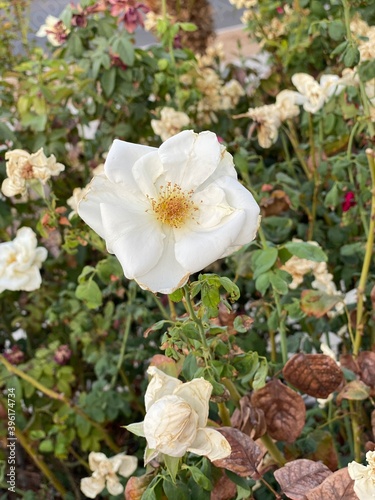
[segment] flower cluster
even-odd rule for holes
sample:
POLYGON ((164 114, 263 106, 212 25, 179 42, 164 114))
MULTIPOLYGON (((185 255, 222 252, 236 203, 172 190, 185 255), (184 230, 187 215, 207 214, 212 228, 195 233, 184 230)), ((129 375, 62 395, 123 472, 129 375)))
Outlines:
POLYGON ((0 293, 6 290, 18 291, 16 290, 32 291, 38 289, 41 284, 41 276, 39 270, 41 268, 42 262, 46 260, 47 256, 47 249, 37 246, 37 240, 34 231, 28 227, 23 227, 17 231, 16 238, 12 241, 0 243, 0 293))
POLYGON ((55 176, 65 169, 64 165, 57 162, 54 154, 47 157, 44 152, 42 147, 35 153, 31 154, 23 150, 18 149, 5 152, 6 166, 6 170, 8 178, 3 181, 1 189, 5 196, 14 196, 19 194, 24 195, 27 193, 27 181, 38 180, 44 184, 49 180, 51 176, 55 176))
POLYGON ((143 422, 128 425, 126 428, 137 435, 145 437, 147 441, 147 445, 145 453, 145 463, 149 462, 160 454, 164 454, 173 457, 182 457, 188 452, 208 457, 212 461, 227 457, 231 452, 231 448, 225 437, 217 430, 207 427, 209 408, 209 401, 213 386, 203 378, 194 379, 187 383, 183 383, 177 379, 169 376, 152 365, 148 370, 148 374, 152 377, 145 394, 146 415, 143 422))
POLYGON ((185 127, 189 125, 190 120, 187 114, 181 111, 177 111, 170 107, 163 107, 160 112, 160 120, 155 119, 151 120, 151 125, 155 133, 160 136, 163 141, 167 141, 166 140, 179 132, 185 127))

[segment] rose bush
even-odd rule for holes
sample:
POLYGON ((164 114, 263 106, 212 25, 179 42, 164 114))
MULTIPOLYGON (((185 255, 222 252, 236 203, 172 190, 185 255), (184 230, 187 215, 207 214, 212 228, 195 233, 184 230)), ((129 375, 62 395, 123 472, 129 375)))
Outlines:
MULTIPOLYGON (((369 1, 253 0, 230 2, 244 10, 242 18, 251 43, 228 59, 228 48, 214 42, 204 49, 211 27, 207 0, 181 3, 179 10, 173 1, 139 3, 126 0, 84 0, 45 22, 36 40, 45 35, 46 47, 36 46, 28 36, 27 3, 10 0, 0 7, 0 183, 0 416, 0 442, 5 444, 12 421, 17 439, 16 494, 28 500, 82 497, 223 500, 247 498, 271 500, 276 497, 341 498, 356 499, 372 492, 372 451, 375 447, 374 426, 375 268, 373 254, 375 228, 374 80, 374 7, 369 1), (140 48, 134 40, 144 24, 158 41, 140 48), (203 30, 195 30, 192 18, 202 22, 203 30)), ((0 488, 9 491, 7 446, 0 447, 0 488)))

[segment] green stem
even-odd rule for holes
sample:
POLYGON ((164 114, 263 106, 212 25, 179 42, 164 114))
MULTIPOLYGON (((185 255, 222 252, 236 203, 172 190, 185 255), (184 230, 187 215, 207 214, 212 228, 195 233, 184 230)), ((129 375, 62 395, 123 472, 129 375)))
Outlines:
POLYGON ((226 378, 222 378, 220 382, 224 385, 229 392, 232 400, 234 404, 238 407, 241 396, 232 380, 226 378))
POLYGON ((285 365, 288 360, 287 345, 287 339, 285 325, 285 321, 283 316, 282 309, 278 292, 273 288, 273 293, 276 307, 279 319, 279 326, 280 338, 281 350, 282 360, 285 365))
POLYGON ((170 318, 170 317, 166 309, 162 303, 159 297, 153 294, 152 296, 164 319, 169 320, 170 318))
POLYGON ((353 355, 357 356, 359 352, 364 328, 364 309, 365 289, 368 277, 370 266, 372 259, 373 253, 375 226, 375 151, 367 148, 366 153, 369 165, 371 175, 372 185, 371 211, 368 237, 366 245, 365 253, 358 289, 358 296, 356 326, 355 340, 353 348, 353 355))
POLYGON ((226 403, 220 402, 222 403, 217 403, 218 407, 219 415, 223 426, 231 427, 231 423, 230 416, 228 409, 225 404, 226 403))
POLYGON ((90 418, 83 410, 68 399, 62 393, 58 393, 46 387, 42 384, 10 363, 9 363, 7 359, 0 355, 0 361, 6 368, 9 372, 21 378, 51 399, 60 401, 64 404, 72 409, 76 414, 80 416, 88 422, 100 432, 104 440, 107 444, 115 453, 119 453, 121 450, 112 440, 105 430, 100 424, 90 418))
POLYGON ((311 180, 312 176, 312 174, 308 166, 301 150, 299 146, 299 142, 297 136, 294 126, 293 122, 290 120, 286 123, 288 123, 288 132, 286 129, 286 132, 295 152, 298 159, 303 169, 308 180, 311 180))
POLYGON ((282 453, 278 448, 275 443, 267 433, 261 437, 262 444, 267 448, 268 452, 275 461, 280 467, 286 464, 286 460, 282 453))
POLYGON ((110 387, 112 388, 115 386, 117 379, 119 373, 121 369, 125 354, 126 346, 130 330, 130 328, 132 321, 132 316, 129 314, 126 319, 125 327, 121 346, 120 353, 117 364, 115 373, 113 375, 111 380, 110 387))
POLYGON ((36 454, 34 450, 30 445, 26 437, 20 430, 16 428, 16 435, 17 439, 23 448, 35 464, 58 492, 63 498, 68 493, 63 486, 58 480, 42 459, 36 454))
POLYGON ((201 338, 201 340, 205 353, 209 353, 209 348, 206 337, 205 331, 201 320, 196 316, 193 305, 191 301, 190 293, 189 289, 187 285, 183 287, 185 299, 184 304, 191 319, 197 324, 199 333, 201 338))

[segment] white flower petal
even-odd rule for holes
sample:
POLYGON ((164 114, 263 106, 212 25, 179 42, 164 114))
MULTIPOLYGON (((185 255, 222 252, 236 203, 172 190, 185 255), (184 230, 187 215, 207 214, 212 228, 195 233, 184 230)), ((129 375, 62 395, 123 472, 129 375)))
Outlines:
POLYGON ((121 494, 124 490, 124 489, 117 476, 115 475, 109 475, 111 476, 107 476, 106 485, 107 489, 110 494, 115 496, 121 494))
MULTIPOLYGON (((137 457, 129 455, 121 454, 116 456, 120 459, 120 464, 118 468, 118 469, 114 467, 114 471, 118 473, 120 475, 124 477, 130 477, 136 470, 138 465, 138 461, 137 457)), ((116 465, 117 467, 117 462, 116 465)))
POLYGON ((175 389, 174 394, 180 397, 189 403, 190 406, 194 409, 198 416, 198 427, 205 427, 207 423, 209 408, 209 401, 212 391, 212 384, 202 378, 198 378, 181 385, 175 389))
POLYGON ((105 488, 105 482, 104 478, 99 478, 87 477, 82 479, 81 478, 80 487, 80 488, 82 492, 86 497, 95 499, 100 492, 105 488))
POLYGON ((197 433, 198 415, 185 400, 175 395, 168 395, 163 397, 153 404, 145 415, 144 426, 145 436, 149 447, 167 455, 175 457, 182 457, 194 441, 197 433))
POLYGON ((175 243, 173 238, 167 234, 164 243, 164 248, 163 253, 160 259, 153 269, 143 275, 138 276, 134 278, 143 289, 147 289, 156 292, 167 294, 171 293, 175 290, 183 286, 187 281, 191 272, 183 267, 176 259, 175 248, 175 243))
POLYGON ((163 168, 157 150, 151 152, 148 154, 143 156, 136 161, 132 169, 132 175, 139 189, 143 194, 143 195, 153 199, 157 198, 158 194, 158 189, 160 185, 166 184, 171 179, 165 179, 163 168))
POLYGON ((205 181, 216 170, 221 158, 221 148, 216 135, 208 131, 197 134, 190 130, 186 130, 170 138, 161 145, 159 149, 159 156, 162 163, 166 178, 170 182, 178 184, 184 190, 194 190, 205 181))
POLYGON ((189 451, 198 455, 206 456, 208 458, 212 461, 221 459, 225 458, 230 455, 231 451, 231 447, 229 443, 225 437, 219 432, 211 428, 205 428, 201 429, 198 429, 197 435, 195 440, 189 448, 188 451, 189 451))
POLYGON ((122 266, 126 277, 131 279, 148 272, 156 265, 161 258, 164 246, 163 241, 165 237, 158 226, 150 215, 146 213, 147 208, 141 205, 137 206, 135 204, 127 206, 123 203, 121 207, 105 203, 100 203, 100 209, 104 231, 104 235, 107 245, 108 251, 115 254, 122 266), (117 211, 116 218, 112 215, 117 211))
POLYGON ((236 244, 236 240, 241 230, 246 219, 246 213, 242 210, 237 210, 229 216, 216 227, 211 229, 201 228, 196 224, 194 228, 190 227, 190 231, 176 231, 176 258, 183 268, 188 269, 190 274, 200 271, 223 255, 227 248, 236 244))
POLYGON ((132 173, 132 169, 137 160, 143 156, 151 152, 156 151, 156 148, 126 142, 117 139, 113 143, 108 153, 105 163, 105 172, 108 178, 115 183, 122 183, 126 184, 126 189, 131 190, 135 185, 132 173))
POLYGON ((97 471, 101 463, 106 461, 108 460, 107 456, 103 453, 99 452, 91 452, 89 455, 89 466, 92 471, 97 471))
POLYGON ((166 395, 170 395, 174 393, 175 389, 183 384, 181 381, 174 377, 169 376, 154 366, 150 366, 147 371, 148 374, 152 376, 147 388, 144 399, 145 401, 145 408, 147 412, 152 404, 162 397, 166 395))

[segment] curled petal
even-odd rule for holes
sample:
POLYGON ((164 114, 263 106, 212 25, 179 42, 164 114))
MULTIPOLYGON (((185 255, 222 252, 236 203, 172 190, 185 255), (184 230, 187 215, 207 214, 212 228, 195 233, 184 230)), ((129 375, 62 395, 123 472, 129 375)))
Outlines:
POLYGON ((99 452, 91 452, 89 455, 89 466, 92 471, 94 471, 98 470, 101 463, 108 460, 107 456, 103 453, 99 452))
POLYGON ((138 465, 138 461, 137 457, 129 455, 125 455, 124 453, 120 453, 109 459, 112 464, 113 471, 124 477, 128 477, 132 475, 136 470, 138 465))
POLYGON ((107 489, 110 494, 115 496, 120 494, 122 493, 124 489, 118 478, 114 473, 113 475, 111 475, 107 476, 106 485, 107 489))
POLYGON ((105 488, 105 481, 103 477, 97 478, 90 477, 86 477, 86 478, 81 479, 80 486, 80 488, 82 492, 86 497, 95 499, 100 492, 105 488))
POLYGON ((207 423, 209 408, 209 401, 212 391, 212 386, 209 382, 202 378, 198 378, 177 387, 174 393, 188 402, 190 406, 194 409, 198 416, 198 427, 205 427, 207 423))
POLYGON ((178 387, 182 385, 181 381, 174 377, 169 376, 154 366, 150 366, 147 371, 148 374, 152 376, 152 377, 146 391, 145 396, 145 406, 146 412, 150 408, 152 404, 164 396, 173 394, 178 387))
POLYGON ((196 437, 194 441, 187 451, 189 451, 198 455, 205 456, 212 461, 225 458, 231 454, 231 446, 225 437, 219 432, 214 429, 208 428, 198 429, 196 437))

